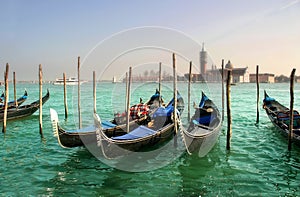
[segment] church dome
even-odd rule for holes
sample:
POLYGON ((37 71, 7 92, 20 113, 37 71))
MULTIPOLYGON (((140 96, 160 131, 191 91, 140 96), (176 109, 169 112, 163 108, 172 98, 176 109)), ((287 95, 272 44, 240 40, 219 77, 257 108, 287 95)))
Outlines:
POLYGON ((229 60, 225 67, 227 69, 233 69, 233 64, 229 61, 231 60, 229 60))

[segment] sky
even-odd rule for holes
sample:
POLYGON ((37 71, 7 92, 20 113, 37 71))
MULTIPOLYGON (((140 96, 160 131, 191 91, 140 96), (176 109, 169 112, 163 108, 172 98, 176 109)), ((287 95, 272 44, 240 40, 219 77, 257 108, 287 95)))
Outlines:
POLYGON ((96 70, 101 79, 109 79, 113 76, 123 77, 129 66, 156 69, 160 61, 166 68, 172 64, 172 52, 178 54, 179 73, 188 72, 189 61, 193 61, 195 69, 199 68, 199 54, 203 41, 210 60, 208 66, 214 64, 219 68, 222 60, 231 61, 235 67, 248 67, 250 73, 255 73, 256 64, 260 66, 260 72, 267 73, 290 75, 293 68, 299 68, 295 75, 299 75, 300 65, 300 0, 231 0, 227 1, 219 0, 161 1, 157 0, 145 1, 132 0, 128 1, 114 0, 110 1, 82 0, 9 0, 0 0, 0 68, 3 74, 5 68, 5 64, 9 62, 11 77, 14 70, 18 80, 38 80, 38 65, 42 64, 45 80, 54 80, 66 72, 67 76, 76 76, 77 68, 77 57, 81 56, 81 74, 84 79, 92 79, 92 71, 96 70))

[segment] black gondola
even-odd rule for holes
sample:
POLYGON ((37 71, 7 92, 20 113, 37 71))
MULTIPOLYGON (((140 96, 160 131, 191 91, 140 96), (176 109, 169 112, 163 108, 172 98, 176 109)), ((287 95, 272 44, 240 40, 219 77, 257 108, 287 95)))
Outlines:
MULTIPOLYGON (((290 115, 290 109, 281 104, 273 98, 271 97, 264 90, 264 95, 263 106, 268 116, 271 121, 278 129, 283 135, 288 136, 289 131, 290 115)), ((294 118, 293 127, 293 141, 295 141, 299 146, 300 144, 300 116, 298 111, 294 110, 293 113, 293 120, 294 118)))
MULTIPOLYGON (((17 105, 19 106, 25 102, 28 96, 27 92, 25 89, 24 95, 21 97, 17 99, 17 105)), ((13 108, 14 108, 16 107, 16 103, 14 99, 13 101, 9 101, 8 104, 8 109, 13 108)), ((4 108, 4 103, 3 105, 4 97, 4 92, 0 97, 0 99, 2 103, 0 103, 0 110, 3 110, 4 108)))
MULTIPOLYGON (((16 119, 21 118, 32 115, 35 112, 39 109, 40 103, 39 105, 39 100, 36 101, 31 103, 31 104, 19 106, 16 108, 11 108, 7 110, 7 120, 12 120, 16 119)), ((49 99, 50 95, 48 90, 47 89, 47 94, 42 98, 42 102, 43 104, 49 99)), ((0 112, 0 122, 3 122, 4 112, 2 109, 0 112)))
POLYGON ((222 123, 221 119, 221 115, 216 105, 202 92, 202 97, 198 107, 194 106, 195 110, 195 114, 192 117, 187 131, 181 126, 180 130, 184 140, 186 146, 187 152, 192 153, 198 153, 198 157, 203 157, 212 149, 216 142, 220 132, 222 123))
MULTIPOLYGON (((121 135, 114 135, 112 136, 106 132, 106 130, 102 128, 102 124, 99 117, 95 112, 94 116, 95 124, 97 128, 96 134, 97 136, 97 145, 100 153, 101 152, 105 158, 114 158, 130 154, 134 152, 144 152, 153 150, 158 148, 173 138, 175 134, 175 124, 172 117, 174 109, 173 103, 175 102, 173 98, 166 107, 159 107, 155 109, 151 115, 151 121, 146 125, 141 125, 136 128, 132 129, 128 132, 121 135)), ((178 98, 178 104, 180 111, 178 109, 178 115, 182 112, 184 104, 183 100, 180 95, 178 98)))
MULTIPOLYGON (((71 148, 80 146, 84 146, 86 144, 96 143, 96 127, 93 125, 81 129, 71 130, 67 130, 61 127, 58 123, 58 117, 57 113, 54 109, 50 109, 51 120, 53 124, 53 130, 54 136, 56 136, 61 147, 66 148, 71 148)), ((141 100, 140 103, 136 105, 131 106, 130 111, 131 120, 129 124, 132 129, 138 125, 146 124, 148 120, 146 114, 149 109, 149 106, 152 105, 154 100, 158 100, 160 98, 160 94, 157 88, 155 94, 151 96, 151 97, 144 105, 141 100)), ((109 121, 104 121, 101 126, 106 129, 106 132, 112 136, 115 135, 120 135, 124 134, 124 130, 127 128, 125 123, 126 119, 125 113, 121 114, 117 113, 113 119, 109 121)))
MULTIPOLYGON (((97 128, 93 125, 81 129, 71 130, 67 130, 61 127, 58 123, 58 117, 57 113, 54 109, 50 109, 50 112, 53 130, 54 136, 56 136, 61 147, 66 148, 70 148, 92 144, 96 142, 96 132, 97 128)), ((151 108, 147 105, 152 105, 154 100, 158 100, 160 96, 157 90, 156 93, 144 104, 138 104, 131 107, 131 113, 130 111, 131 120, 129 124, 131 130, 135 129, 140 125, 148 124, 149 120, 147 113, 142 113, 139 115, 137 115, 136 111, 145 111, 146 108, 151 108), (135 109, 139 107, 139 110, 135 109)), ((107 121, 103 121, 101 124, 102 129, 104 129, 107 136, 111 137, 113 136, 117 136, 125 134, 126 126, 124 116, 119 117, 117 115, 113 120, 107 121)), ((178 105, 179 111, 183 110, 183 105, 178 105)), ((178 100, 182 99, 180 95, 178 100)))

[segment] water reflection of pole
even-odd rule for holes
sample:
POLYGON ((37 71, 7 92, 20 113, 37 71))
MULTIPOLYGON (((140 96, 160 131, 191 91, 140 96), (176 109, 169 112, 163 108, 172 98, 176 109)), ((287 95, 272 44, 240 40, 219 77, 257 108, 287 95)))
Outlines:
POLYGON ((291 73, 290 80, 290 110, 289 114, 290 118, 289 128, 288 141, 288 149, 290 152, 291 148, 292 141, 293 135, 293 131, 294 115, 293 109, 294 105, 294 83, 295 79, 294 81, 295 73, 296 69, 293 69, 291 73))

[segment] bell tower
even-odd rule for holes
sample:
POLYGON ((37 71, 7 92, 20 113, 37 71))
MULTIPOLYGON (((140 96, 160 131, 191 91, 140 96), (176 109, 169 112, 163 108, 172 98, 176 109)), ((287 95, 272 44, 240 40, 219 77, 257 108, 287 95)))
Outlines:
POLYGON ((200 52, 200 69, 201 73, 200 74, 204 75, 206 74, 207 62, 207 53, 204 49, 204 42, 202 45, 202 50, 200 52))

